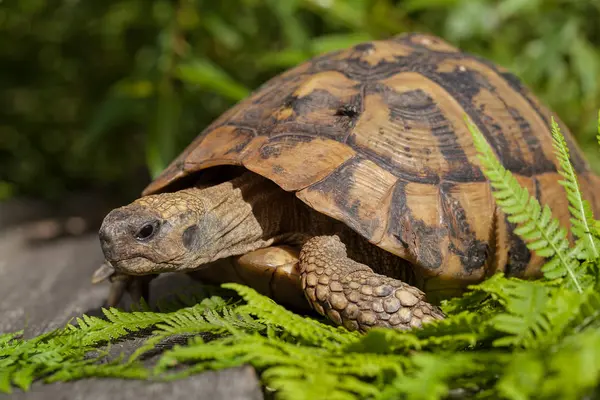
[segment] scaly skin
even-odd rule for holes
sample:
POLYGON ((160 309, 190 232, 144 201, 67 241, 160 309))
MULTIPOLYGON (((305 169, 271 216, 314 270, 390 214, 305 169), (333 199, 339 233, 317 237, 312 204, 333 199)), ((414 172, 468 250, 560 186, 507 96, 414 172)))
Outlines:
POLYGON ((359 330, 364 331, 374 326, 392 327, 398 329, 407 329, 420 326, 430 321, 443 318, 441 311, 427 302, 422 291, 399 280, 375 273, 372 269, 347 257, 345 246, 337 236, 319 236, 311 239, 302 247, 299 264, 302 286, 308 300, 318 312, 350 330, 359 330))
MULTIPOLYGON (((287 244, 301 247, 298 269, 301 285, 286 285, 287 290, 297 290, 296 298, 305 297, 316 311, 351 330, 366 330, 373 326, 383 326, 404 329, 420 326, 434 319, 444 318, 441 311, 427 302, 423 292, 402 280, 420 281, 409 266, 400 259, 369 243, 345 225, 314 211, 266 179, 251 173, 247 173, 228 182, 203 188, 194 187, 175 192, 144 197, 124 207, 114 210, 106 216, 99 233, 108 264, 114 268, 119 279, 113 278, 120 292, 125 288, 134 288, 137 297, 149 283, 148 275, 164 272, 197 272, 207 265, 233 256, 241 266, 256 267, 264 256, 266 269, 274 267, 266 260, 271 253, 267 249, 274 244, 287 244), (124 275, 139 275, 142 290, 124 275), (344 243, 348 245, 352 259, 348 257, 344 243), (361 262, 370 264, 379 274, 361 262), (254 254, 245 261, 243 255, 254 254)), ((113 294, 110 301, 114 302, 117 296, 113 294)))

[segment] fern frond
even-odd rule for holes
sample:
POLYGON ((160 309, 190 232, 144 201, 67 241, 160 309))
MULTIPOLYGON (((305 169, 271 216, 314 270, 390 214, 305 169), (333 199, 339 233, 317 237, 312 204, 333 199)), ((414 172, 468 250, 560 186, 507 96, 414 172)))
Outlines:
POLYGON ((559 290, 570 293, 571 298, 578 298, 579 294, 571 290, 563 289, 537 281, 529 281, 513 278, 506 278, 499 273, 477 285, 470 286, 471 290, 488 294, 498 305, 494 313, 488 313, 486 319, 482 319, 480 327, 482 339, 496 337, 493 342, 493 346, 533 348, 553 343, 560 337, 561 333, 553 329, 569 310, 579 303, 571 301, 566 303, 559 301, 567 295, 556 295, 559 290), (495 335, 489 329, 500 332, 502 336, 495 335))
POLYGON ((4 392, 10 392, 12 384, 24 390, 28 390, 33 381, 63 367, 66 361, 72 358, 83 359, 90 348, 84 346, 78 347, 67 345, 56 339, 58 335, 55 331, 27 340, 17 340, 13 339, 11 351, 0 356, 0 390, 4 392))
POLYGON ((354 399, 372 397, 378 394, 384 383, 402 373, 402 365, 406 364, 408 359, 404 356, 391 354, 350 353, 312 346, 305 346, 267 338, 257 335, 248 335, 239 337, 230 337, 219 339, 206 343, 199 339, 192 340, 188 346, 177 346, 165 353, 159 362, 161 369, 165 371, 178 365, 191 362, 203 364, 209 367, 220 360, 230 360, 229 366, 249 363, 257 369, 266 385, 277 391, 277 398, 292 399, 322 399, 343 398, 354 399))
POLYGON ((411 359, 412 365, 405 376, 399 376, 389 385, 385 389, 379 399, 393 399, 402 398, 418 400, 441 399, 446 397, 453 386, 457 378, 461 376, 478 374, 485 369, 485 365, 478 360, 475 354, 448 353, 440 352, 435 354, 425 353, 416 353, 411 359))
POLYGON ((472 287, 472 290, 486 292, 502 306, 488 319, 482 320, 479 328, 488 335, 482 334, 481 338, 492 337, 490 332, 485 330, 489 327, 504 334, 492 342, 494 346, 525 348, 541 348, 553 345, 566 335, 594 327, 600 327, 600 296, 591 285, 581 294, 562 286, 548 285, 538 281, 526 281, 514 278, 507 279, 498 274, 492 278, 472 287))
POLYGON ((508 217, 509 222, 517 224, 515 233, 525 240, 528 248, 542 257, 550 258, 549 266, 542 270, 552 276, 547 279, 568 275, 579 293, 583 292, 576 275, 576 270, 578 263, 568 251, 570 245, 567 238, 567 232, 557 219, 553 218, 551 211, 547 205, 542 208, 535 197, 530 196, 527 189, 522 187, 510 171, 506 170, 493 152, 491 148, 475 124, 467 119, 468 126, 473 138, 483 170, 494 190, 493 194, 497 204, 508 217))
POLYGON ((200 313, 198 308, 191 307, 170 314, 165 318, 163 322, 156 325, 156 329, 151 337, 146 340, 130 357, 130 361, 136 359, 143 354, 152 349, 159 343, 170 337, 183 335, 186 336, 194 334, 207 333, 217 334, 223 332, 227 332, 231 334, 237 334, 240 329, 246 332, 257 332, 264 331, 265 326, 247 315, 241 314, 235 309, 223 308, 219 310, 207 310, 203 313, 200 313))
MULTIPOLYGON (((446 315, 451 315, 458 314, 462 312, 478 312, 485 313, 494 311, 496 306, 495 302, 491 299, 487 293, 475 290, 468 290, 460 296, 458 296, 448 299, 442 301, 441 308, 446 315)), ((500 277, 503 278, 502 274, 492 275, 491 279, 496 279, 500 277)))
POLYGON ((23 330, 19 330, 21 331, 6 333, 0 334, 0 350, 1 350, 10 346, 11 342, 20 337, 23 335, 23 330))
POLYGON ((408 332, 379 328, 374 328, 370 330, 358 340, 344 347, 344 352, 363 353, 367 352, 382 354, 403 353, 413 350, 419 350, 432 349, 448 351, 453 350, 461 350, 474 345, 490 336, 491 332, 486 322, 490 317, 464 311, 456 315, 452 315, 445 319, 429 323, 419 329, 408 332))
POLYGON ((506 293, 505 300, 507 312, 495 316, 490 322, 493 327, 507 335, 494 341, 494 346, 510 346, 530 348, 538 346, 542 342, 541 338, 551 330, 551 326, 547 316, 550 305, 548 301, 549 293, 548 287, 527 281, 515 281, 509 280, 504 289, 506 293))
POLYGON ((356 354, 363 353, 390 354, 404 353, 413 350, 421 350, 422 344, 418 337, 411 332, 399 332, 394 330, 379 328, 373 328, 357 340, 343 347, 340 351, 343 353, 352 353, 356 354))
POLYGON ((13 372, 14 374, 13 368, 9 369, 0 365, 0 393, 9 393, 9 395, 12 391, 12 383, 11 379, 13 372))
POLYGON ((58 329, 29 340, 18 339, 18 334, 2 335, 0 343, 0 366, 2 382, 0 390, 9 391, 11 385, 16 385, 26 390, 34 380, 53 374, 59 379, 66 379, 67 375, 59 375, 60 371, 74 377, 84 374, 102 373, 101 369, 96 370, 91 366, 84 370, 79 371, 83 361, 90 362, 98 360, 102 354, 90 357, 90 351, 95 350, 94 345, 111 342, 138 331, 161 324, 171 336, 185 329, 194 333, 224 328, 208 324, 202 317, 203 313, 222 310, 225 303, 220 299, 210 298, 192 307, 171 313, 156 313, 148 311, 125 312, 113 308, 103 310, 107 320, 84 315, 76 319, 77 325, 69 323, 63 329, 58 329), (189 328, 195 324, 195 329, 189 328))
POLYGON ((222 285, 222 287, 234 290, 248 303, 238 308, 239 312, 255 315, 259 321, 265 324, 277 326, 295 337, 304 341, 321 345, 328 348, 333 347, 338 347, 349 343, 357 339, 359 334, 355 332, 350 333, 342 327, 334 327, 320 322, 310 318, 303 317, 292 312, 279 305, 269 298, 244 285, 231 283, 222 285))
POLYGON ((490 338, 493 332, 490 328, 489 322, 493 315, 484 313, 479 314, 466 311, 460 313, 448 316, 446 319, 427 324, 414 333, 420 340, 422 348, 431 348, 448 351, 453 350, 460 350, 477 345, 477 344, 490 338))
POLYGON ((600 145, 600 110, 598 111, 597 126, 597 133, 596 137, 598 145, 600 145))
POLYGON ((562 315, 558 316, 553 321, 553 329, 557 335, 577 334, 589 329, 596 329, 600 328, 600 294, 593 287, 589 287, 582 295, 575 295, 565 290, 557 292, 554 301, 561 304, 562 315))
POLYGON ((578 399, 585 398, 597 385, 600 378, 600 330, 586 330, 585 332, 567 337, 559 344, 550 348, 513 354, 510 362, 506 364, 505 370, 500 374, 501 378, 496 386, 499 393, 505 398, 521 399, 534 398, 561 399, 578 399))
POLYGON ((510 399, 525 399, 532 398, 539 393, 539 386, 541 385, 545 372, 543 364, 539 358, 539 354, 536 350, 535 352, 522 352, 514 355, 512 361, 508 363, 503 374, 496 387, 502 397, 510 399))
POLYGON ((27 365, 22 368, 16 369, 13 372, 11 379, 13 384, 18 387, 24 391, 28 391, 35 378, 35 373, 38 366, 33 364, 27 365))
MULTIPOLYGON (((217 301, 213 298, 203 300, 201 303, 170 313, 165 313, 146 311, 127 312, 112 308, 102 310, 108 321, 99 318, 84 316, 77 319, 78 326, 77 330, 85 333, 82 339, 83 344, 90 345, 103 342, 108 339, 113 340, 121 338, 130 334, 156 325, 162 323, 168 324, 179 318, 180 322, 186 319, 193 322, 205 312, 212 309, 216 310, 222 308, 226 304, 222 301, 217 301)), ((71 331, 75 328, 71 326, 71 331)))
POLYGON ((593 211, 589 202, 583 199, 578 180, 573 166, 570 160, 570 154, 568 146, 557 122, 552 117, 551 124, 551 128, 555 153, 560 165, 559 172, 564 179, 559 182, 565 189, 570 206, 572 231, 575 235, 584 241, 586 249, 589 253, 591 259, 597 259, 600 255, 595 238, 592 235, 592 227, 594 223, 593 211))
POLYGON ((557 346, 556 352, 550 357, 544 353, 544 361, 547 366, 547 373, 543 379, 540 392, 548 398, 575 399, 584 398, 587 393, 598 385, 600 377, 600 337, 600 331, 594 329, 570 336, 557 346))
POLYGON ((110 362, 101 364, 88 362, 71 363, 45 379, 46 383, 59 382, 63 382, 92 377, 101 377, 106 378, 110 377, 124 379, 147 379, 151 377, 151 371, 140 363, 132 362, 122 363, 122 358, 118 358, 110 362))

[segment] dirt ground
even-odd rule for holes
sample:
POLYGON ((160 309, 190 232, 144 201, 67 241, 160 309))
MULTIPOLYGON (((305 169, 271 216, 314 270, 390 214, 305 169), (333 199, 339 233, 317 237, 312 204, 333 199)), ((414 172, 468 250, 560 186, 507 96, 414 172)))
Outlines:
MULTIPOLYGON (((96 232, 99 220, 109 205, 99 202, 94 208, 86 201, 86 208, 97 210, 94 215, 79 216, 78 207, 66 204, 62 210, 49 210, 43 205, 19 201, 0 204, 0 332, 10 332, 24 329, 26 338, 62 326, 73 317, 84 313, 97 314, 108 292, 108 284, 91 285, 90 278, 93 272, 102 263, 102 255, 96 232)), ((209 372, 197 375, 184 380, 170 383, 152 383, 111 379, 91 379, 74 382, 46 385, 35 383, 30 393, 16 392, 6 397, 22 399, 120 399, 133 398, 156 399, 262 399, 263 397, 255 372, 250 366, 215 372, 209 372)), ((151 302, 178 289, 178 285, 187 285, 180 276, 168 276, 153 282, 151 302)), ((119 348, 128 353, 141 341, 122 342, 119 348)))

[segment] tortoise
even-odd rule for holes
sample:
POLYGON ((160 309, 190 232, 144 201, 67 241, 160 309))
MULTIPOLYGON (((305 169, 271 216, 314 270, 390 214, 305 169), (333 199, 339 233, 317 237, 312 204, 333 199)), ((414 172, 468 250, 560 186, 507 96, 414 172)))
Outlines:
MULTIPOLYGON (((491 188, 480 167, 464 117, 468 116, 477 126, 505 167, 541 202, 549 205, 562 224, 568 224, 569 212, 553 152, 549 111, 515 75, 483 58, 462 51, 440 38, 426 33, 406 33, 383 40, 370 41, 313 58, 273 78, 213 122, 130 204, 113 210, 105 217, 98 236, 108 265, 100 275, 122 276, 129 284, 163 272, 202 272, 205 265, 233 258, 239 267, 258 268, 256 285, 274 288, 272 281, 293 283, 280 285, 289 302, 304 303, 339 326, 364 331, 374 326, 408 329, 444 317, 437 304, 439 300, 461 293, 466 287, 498 272, 529 279, 539 277, 543 259, 529 251, 493 200, 491 188), (277 273, 264 272, 281 264, 288 266, 277 273)), ((565 136, 586 199, 598 210, 598 201, 593 190, 599 183, 567 128, 556 118, 565 136)))

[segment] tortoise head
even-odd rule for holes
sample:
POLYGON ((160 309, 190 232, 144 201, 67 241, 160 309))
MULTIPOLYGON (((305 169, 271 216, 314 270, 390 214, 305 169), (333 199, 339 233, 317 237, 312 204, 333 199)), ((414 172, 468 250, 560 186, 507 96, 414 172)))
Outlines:
POLYGON ((168 272, 195 270, 210 262, 231 256, 243 254, 266 245, 261 239, 265 233, 253 212, 253 206, 262 200, 264 208, 272 207, 272 202, 267 193, 280 194, 278 187, 267 180, 249 175, 245 175, 239 178, 212 186, 186 188, 177 192, 156 194, 143 197, 126 206, 111 211, 104 219, 99 234, 102 247, 106 259, 120 274, 141 275, 168 272))
POLYGON ((134 275, 139 275, 188 269, 193 264, 203 263, 198 258, 200 253, 212 253, 207 249, 203 249, 201 237, 211 237, 206 231, 210 229, 206 226, 207 216, 201 197, 195 196, 185 191, 143 197, 125 206, 113 210, 105 217, 99 232, 101 246, 107 261, 119 272, 134 275))

